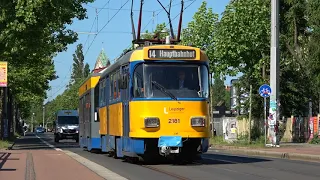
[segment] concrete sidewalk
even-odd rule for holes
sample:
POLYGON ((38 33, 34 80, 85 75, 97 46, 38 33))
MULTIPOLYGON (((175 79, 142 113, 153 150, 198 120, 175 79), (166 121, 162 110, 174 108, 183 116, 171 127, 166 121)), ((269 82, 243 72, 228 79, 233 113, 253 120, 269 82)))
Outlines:
POLYGON ((30 150, 24 151, 0 150, 0 180, 24 180, 22 179, 30 180, 54 180, 58 179, 79 180, 102 180, 102 178, 75 160, 64 153, 59 151, 51 150, 30 150))
POLYGON ((219 145, 212 145, 210 149, 213 150, 223 150, 229 153, 236 154, 260 156, 269 157, 288 159, 297 160, 303 160, 307 161, 320 162, 320 145, 314 145, 304 144, 302 145, 284 145, 278 148, 273 147, 267 148, 255 148, 255 149, 248 147, 223 146, 219 145))

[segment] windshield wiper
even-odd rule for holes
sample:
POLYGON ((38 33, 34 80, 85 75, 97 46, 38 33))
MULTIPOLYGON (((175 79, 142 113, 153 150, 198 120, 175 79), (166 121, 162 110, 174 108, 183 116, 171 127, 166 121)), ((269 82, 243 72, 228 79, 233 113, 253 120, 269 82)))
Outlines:
POLYGON ((151 81, 151 83, 158 87, 161 91, 172 98, 172 99, 177 100, 177 99, 171 92, 167 91, 165 87, 164 87, 160 84, 155 81, 151 81))

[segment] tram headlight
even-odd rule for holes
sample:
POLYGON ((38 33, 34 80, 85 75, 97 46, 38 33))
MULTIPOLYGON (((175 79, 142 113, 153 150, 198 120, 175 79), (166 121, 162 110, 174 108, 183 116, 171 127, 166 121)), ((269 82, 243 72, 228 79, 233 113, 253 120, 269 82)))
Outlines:
POLYGON ((205 118, 201 117, 192 117, 191 120, 191 126, 194 127, 204 127, 205 125, 205 118))
POLYGON ((144 118, 144 124, 146 128, 155 128, 160 126, 160 122, 159 118, 155 117, 146 117, 148 118, 144 118))

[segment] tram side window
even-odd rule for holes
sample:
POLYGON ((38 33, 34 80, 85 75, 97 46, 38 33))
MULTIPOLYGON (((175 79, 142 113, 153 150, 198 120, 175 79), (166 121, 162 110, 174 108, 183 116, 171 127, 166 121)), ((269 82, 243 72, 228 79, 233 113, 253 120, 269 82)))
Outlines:
POLYGON ((118 86, 118 81, 120 76, 120 72, 119 70, 117 71, 112 74, 111 73, 110 80, 110 101, 118 100, 120 97, 120 90, 118 86))
POLYGON ((113 81, 114 77, 111 73, 110 78, 110 88, 109 93, 110 91, 110 96, 109 100, 112 101, 113 100, 113 96, 114 82, 113 81))
POLYGON ((89 93, 87 93, 84 98, 85 99, 84 104, 85 102, 85 110, 84 121, 85 123, 90 122, 90 114, 89 116, 90 110, 89 106, 90 100, 89 93))
POLYGON ((116 82, 117 86, 116 91, 117 92, 116 95, 116 99, 119 99, 120 97, 120 89, 118 85, 118 82, 120 78, 120 71, 119 69, 116 73, 116 82))
POLYGON ((83 98, 84 97, 80 98, 79 105, 79 124, 82 124, 83 122, 83 116, 82 118, 83 114, 83 98))
POLYGON ((103 102, 102 104, 103 101, 102 90, 103 92, 102 87, 102 81, 100 81, 99 86, 99 107, 102 107, 103 102))
POLYGON ((142 65, 138 65, 135 70, 134 73, 133 82, 134 80, 133 84, 134 83, 133 89, 134 97, 144 97, 143 80, 143 67, 142 65))
POLYGON ((102 107, 106 105, 106 100, 105 91, 105 87, 106 83, 104 78, 101 82, 100 80, 99 87, 99 98, 100 96, 99 101, 99 106, 102 107))
POLYGON ((117 99, 117 76, 115 72, 113 75, 113 91, 112 89, 113 93, 113 100, 117 99))

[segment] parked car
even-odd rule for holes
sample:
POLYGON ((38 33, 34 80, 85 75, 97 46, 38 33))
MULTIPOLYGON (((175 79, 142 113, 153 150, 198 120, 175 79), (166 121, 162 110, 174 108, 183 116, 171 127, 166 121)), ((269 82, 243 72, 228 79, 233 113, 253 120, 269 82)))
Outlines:
POLYGON ((37 127, 36 129, 36 133, 44 133, 45 132, 44 128, 41 127, 37 127))

